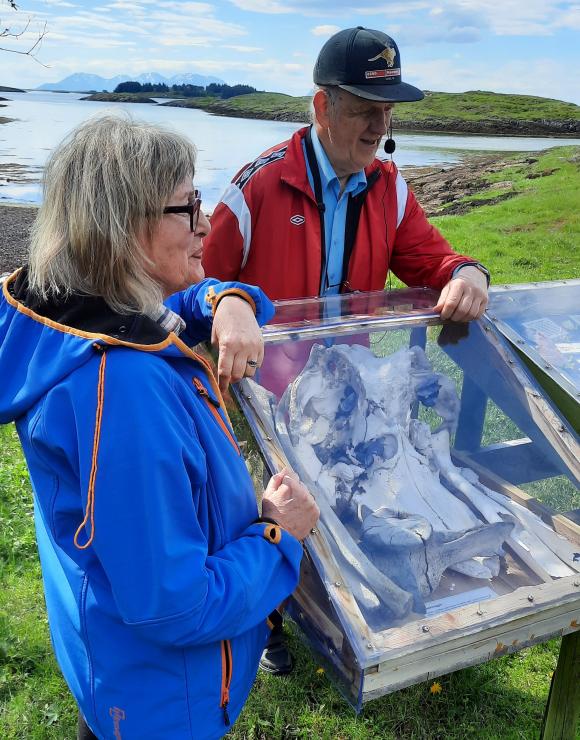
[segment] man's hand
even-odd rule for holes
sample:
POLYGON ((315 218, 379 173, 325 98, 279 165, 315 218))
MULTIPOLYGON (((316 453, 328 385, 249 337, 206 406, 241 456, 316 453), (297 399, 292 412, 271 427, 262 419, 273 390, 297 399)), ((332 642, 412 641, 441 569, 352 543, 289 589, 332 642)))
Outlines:
POLYGON ((468 265, 457 272, 456 276, 446 284, 441 292, 439 300, 433 310, 440 313, 442 319, 464 322, 479 318, 483 315, 488 301, 487 281, 485 275, 474 266, 468 265))
POLYGON ((253 376, 257 368, 262 364, 264 351, 261 330, 257 323, 251 306, 243 299, 234 295, 228 295, 220 300, 214 316, 211 340, 212 344, 218 344, 218 377, 220 390, 224 392, 230 383, 236 382, 246 376, 253 376))

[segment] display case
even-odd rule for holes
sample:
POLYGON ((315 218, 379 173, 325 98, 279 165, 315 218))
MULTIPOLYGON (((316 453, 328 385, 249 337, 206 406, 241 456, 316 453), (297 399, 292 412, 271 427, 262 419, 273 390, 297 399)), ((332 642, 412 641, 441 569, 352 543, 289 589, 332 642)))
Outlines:
POLYGON ((488 316, 496 325, 499 331, 510 341, 550 397, 558 406, 578 432, 580 428, 580 279, 548 282, 498 286, 491 289, 488 311, 488 316))
POLYGON ((432 677, 496 657, 580 628, 580 527, 564 513, 579 506, 579 441, 573 429, 559 414, 489 319, 463 324, 443 323, 431 310, 438 296, 427 290, 404 290, 278 302, 275 321, 264 329, 265 359, 255 379, 242 381, 235 392, 270 472, 291 465, 314 495, 322 512, 316 530, 307 538, 300 583, 288 610, 333 674, 347 699, 358 709, 370 699, 432 677))

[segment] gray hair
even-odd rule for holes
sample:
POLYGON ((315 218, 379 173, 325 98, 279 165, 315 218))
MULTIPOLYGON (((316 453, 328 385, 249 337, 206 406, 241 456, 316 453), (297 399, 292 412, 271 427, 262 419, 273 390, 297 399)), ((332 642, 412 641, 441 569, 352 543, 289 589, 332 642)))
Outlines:
POLYGON ((338 85, 314 85, 314 93, 310 103, 310 107, 309 114, 311 123, 315 123, 317 121, 313 102, 314 96, 318 91, 323 91, 326 95, 329 101, 330 105, 333 109, 337 106, 340 94, 340 89, 338 85))
POLYGON ((44 170, 43 201, 33 227, 29 258, 29 287, 45 300, 52 295, 66 297, 74 293, 102 297, 112 309, 120 313, 133 312, 151 313, 163 299, 161 287, 148 275, 147 267, 150 263, 139 242, 139 235, 152 232, 159 223, 164 207, 179 184, 194 175, 196 152, 194 145, 183 136, 155 125, 122 116, 109 114, 90 119, 73 130, 53 151, 44 170))

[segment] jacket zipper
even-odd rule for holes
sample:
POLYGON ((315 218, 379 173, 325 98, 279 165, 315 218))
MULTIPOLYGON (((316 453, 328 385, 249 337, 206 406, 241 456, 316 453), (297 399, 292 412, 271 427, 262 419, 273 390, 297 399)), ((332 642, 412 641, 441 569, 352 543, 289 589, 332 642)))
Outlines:
POLYGON ((220 414, 218 410, 220 406, 219 402, 215 401, 210 397, 208 392, 204 385, 198 378, 194 377, 193 382, 200 396, 203 398, 215 419, 222 430, 228 438, 239 456, 240 454, 240 450, 233 436, 220 414))
POLYGON ((230 720, 227 708, 229 704, 229 693, 233 670, 233 663, 231 645, 230 640, 222 640, 221 645, 222 671, 221 700, 220 706, 224 714, 224 722, 226 726, 230 726, 230 720))

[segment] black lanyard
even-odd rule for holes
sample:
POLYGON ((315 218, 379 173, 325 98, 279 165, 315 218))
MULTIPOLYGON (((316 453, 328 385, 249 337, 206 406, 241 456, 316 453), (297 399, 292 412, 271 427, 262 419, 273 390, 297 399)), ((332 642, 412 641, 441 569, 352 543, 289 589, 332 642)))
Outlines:
MULTIPOLYGON (((380 169, 376 169, 367 178, 367 185, 361 192, 354 196, 349 194, 346 217, 344 240, 343 260, 340 287, 340 292, 346 292, 346 280, 348 273, 349 264, 353 249, 362 209, 367 193, 380 177, 380 169)), ((311 134, 312 126, 309 126, 304 138, 306 153, 313 181, 315 198, 320 220, 321 244, 321 276, 325 272, 325 288, 328 288, 328 275, 325 269, 326 261, 325 218, 325 210, 319 166, 314 150, 311 134)))

